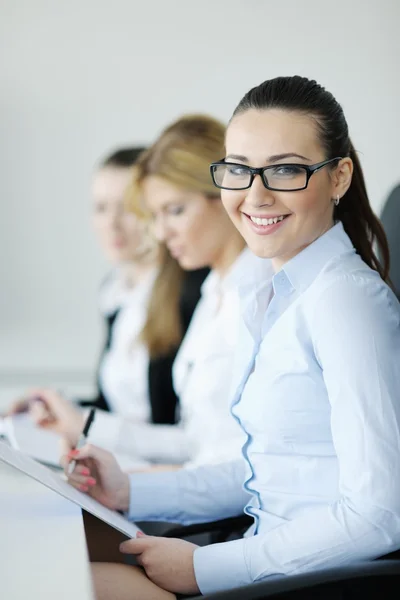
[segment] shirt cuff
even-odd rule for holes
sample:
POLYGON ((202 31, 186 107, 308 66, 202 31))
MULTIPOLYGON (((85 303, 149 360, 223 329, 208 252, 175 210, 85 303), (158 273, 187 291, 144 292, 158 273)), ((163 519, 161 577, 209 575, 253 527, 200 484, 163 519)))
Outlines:
POLYGON ((197 584, 202 594, 204 595, 247 585, 252 582, 246 563, 244 552, 245 544, 247 540, 242 539, 234 541, 216 544, 197 548, 194 553, 194 568, 197 584))
POLYGON ((154 521, 175 522, 179 522, 180 512, 179 508, 180 502, 178 490, 177 472, 158 472, 156 473, 136 473, 129 475, 130 483, 130 500, 128 518, 131 520, 144 521, 149 520, 154 521))

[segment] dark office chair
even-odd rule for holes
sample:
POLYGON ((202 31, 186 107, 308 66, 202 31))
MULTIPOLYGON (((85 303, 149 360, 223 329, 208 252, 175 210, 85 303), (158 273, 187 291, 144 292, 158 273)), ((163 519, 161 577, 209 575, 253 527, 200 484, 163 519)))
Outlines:
MULTIPOLYGON (((291 576, 268 580, 232 590, 196 597, 197 600, 261 600, 265 598, 280 600, 387 600, 393 598, 398 599, 400 591, 400 549, 376 560, 358 563, 291 576), (392 593, 385 591, 393 587, 392 593)), ((166 537, 190 538, 197 535, 207 533, 211 536, 209 543, 223 542, 235 535, 239 538, 254 520, 245 514, 240 516, 208 523, 188 526, 176 526, 164 533, 166 537)))
POLYGON ((394 286, 397 295, 400 299, 400 185, 398 185, 391 192, 384 206, 381 216, 381 221, 388 239, 390 254, 391 265, 390 272, 390 277, 394 286))
POLYGON ((227 518, 222 520, 186 526, 174 525, 161 534, 165 537, 178 538, 189 538, 201 535, 209 535, 207 543, 220 543, 226 541, 233 536, 241 538, 254 521, 253 518, 243 513, 235 517, 227 518))
POLYGON ((400 560, 376 560, 333 568, 317 570, 313 572, 273 579, 228 591, 196 597, 197 600, 261 600, 265 599, 288 600, 390 600, 399 597, 400 573, 400 560))

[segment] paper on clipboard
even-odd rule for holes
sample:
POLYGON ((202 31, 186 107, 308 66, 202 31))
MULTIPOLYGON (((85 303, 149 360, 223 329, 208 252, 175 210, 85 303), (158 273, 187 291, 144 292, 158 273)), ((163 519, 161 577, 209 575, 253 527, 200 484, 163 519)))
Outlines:
POLYGON ((53 432, 44 430, 38 427, 27 414, 17 414, 3 419, 3 434, 8 440, 11 446, 43 464, 61 468, 60 463, 60 443, 61 437, 53 432))
POLYGON ((48 468, 3 442, 0 442, 0 461, 4 462, 22 472, 63 497, 77 505, 130 538, 136 537, 137 532, 141 530, 135 524, 130 522, 117 512, 105 507, 91 497, 74 488, 57 473, 52 471, 48 468))
MULTIPOLYGON (((12 447, 35 459, 45 465, 55 468, 61 469, 60 460, 60 446, 62 438, 61 436, 51 431, 43 429, 35 424, 28 414, 24 413, 6 417, 0 420, 0 435, 6 437, 12 447)), ((122 470, 139 470, 149 465, 149 462, 137 459, 134 459, 130 456, 113 452, 116 459, 122 470)), ((106 416, 115 416, 105 412, 102 419, 106 416)), ((93 442, 97 445, 103 445, 93 442)))

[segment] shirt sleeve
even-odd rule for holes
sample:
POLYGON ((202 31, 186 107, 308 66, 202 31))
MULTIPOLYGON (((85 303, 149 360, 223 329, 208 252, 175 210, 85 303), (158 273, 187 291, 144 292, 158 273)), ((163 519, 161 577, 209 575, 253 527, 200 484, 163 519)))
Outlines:
POLYGON ((89 439, 90 443, 100 446, 114 453, 129 456, 134 460, 168 464, 181 464, 189 459, 189 447, 186 432, 180 425, 168 425, 141 423, 135 423, 126 418, 114 413, 109 413, 98 411, 90 431, 89 439))
POLYGON ((400 547, 400 341, 399 306, 393 294, 381 281, 373 282, 354 277, 344 277, 323 292, 313 311, 314 317, 310 327, 317 359, 320 364, 331 407, 331 430, 338 461, 338 500, 332 504, 313 508, 266 533, 233 542, 202 547, 195 551, 194 563, 197 582, 203 594, 248 584, 275 575, 289 575, 383 555, 400 547))
POLYGON ((138 473, 130 475, 130 498, 129 519, 139 521, 158 521, 180 523, 184 525, 207 522, 240 515, 249 500, 249 494, 243 490, 243 482, 245 478, 245 463, 242 459, 237 461, 216 465, 209 465, 193 469, 181 469, 177 471, 152 473, 138 473))

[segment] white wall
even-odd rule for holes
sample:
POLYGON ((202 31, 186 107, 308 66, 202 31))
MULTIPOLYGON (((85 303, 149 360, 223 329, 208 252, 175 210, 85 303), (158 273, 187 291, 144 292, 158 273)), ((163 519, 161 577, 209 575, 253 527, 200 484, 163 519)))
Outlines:
POLYGON ((80 371, 83 378, 95 362, 100 336, 100 325, 95 308, 97 285, 105 269, 89 227, 88 190, 91 167, 100 155, 117 145, 150 141, 168 121, 187 111, 208 111, 225 120, 248 88, 272 76, 297 73, 316 78, 333 92, 344 106, 356 147, 360 151, 374 208, 378 213, 389 190, 400 178, 398 135, 400 128, 399 38, 400 4, 397 0, 303 0, 197 0, 149 0, 145 2, 130 0, 0 0, 0 203, 0 375, 11 377, 16 370, 33 372, 24 379, 45 370, 80 371))

